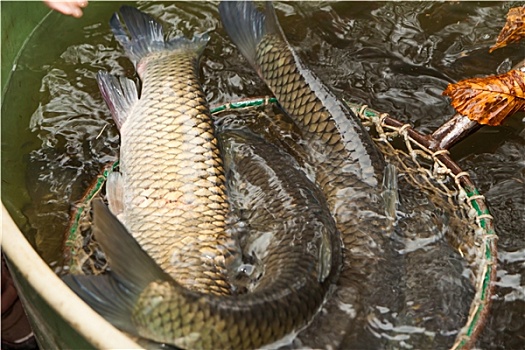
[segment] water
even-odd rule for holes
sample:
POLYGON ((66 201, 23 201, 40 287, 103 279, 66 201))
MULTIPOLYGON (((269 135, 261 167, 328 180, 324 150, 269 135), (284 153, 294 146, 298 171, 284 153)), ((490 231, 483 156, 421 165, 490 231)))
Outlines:
MULTIPOLYGON (((99 68, 133 77, 134 70, 112 37, 107 24, 109 17, 122 3, 91 2, 84 17, 79 20, 52 14, 30 40, 18 63, 2 106, 2 198, 38 251, 51 266, 61 266, 62 244, 69 220, 69 212, 104 166, 115 160, 118 150, 118 133, 99 94, 94 77, 99 68)), ((523 59, 523 44, 517 44, 488 53, 505 21, 507 10, 519 4, 502 2, 421 2, 358 2, 316 3, 285 3, 276 5, 280 21, 291 44, 296 48, 304 63, 338 94, 354 102, 365 104, 414 125, 423 132, 432 131, 455 113, 441 93, 449 83, 469 77, 493 74, 523 59)), ((452 149, 452 155, 463 169, 468 170, 489 204, 499 237, 498 278, 492 310, 485 329, 476 345, 480 348, 519 349, 525 347, 525 239, 523 233, 524 217, 525 130, 522 113, 509 118, 503 126, 484 128, 452 149)), ((212 30, 211 38, 202 60, 203 83, 206 96, 212 105, 250 96, 268 95, 268 91, 230 43, 221 27, 214 3, 174 3, 143 2, 138 7, 170 23, 178 34, 193 35, 212 30)), ((399 324, 392 310, 402 306, 391 304, 376 311, 369 325, 377 335, 396 339, 391 343, 402 348, 407 335, 430 336, 424 327, 399 324)), ((464 267, 460 258, 447 245, 434 245, 430 255, 423 255, 420 248, 403 255, 407 264, 416 262, 436 269, 424 275, 444 277, 441 272, 461 274, 464 267), (438 266, 432 262, 445 254, 451 266, 438 266)), ((398 281, 391 281, 392 285, 416 285, 423 278, 414 270, 408 270, 398 281)), ((444 291, 436 282, 434 291, 425 294, 412 287, 412 301, 431 302, 428 298, 444 291)), ((425 218, 426 222, 437 222, 431 236, 440 237, 446 217, 438 212, 437 216, 425 218)), ((351 305, 338 305, 349 318, 356 313, 351 305)), ((407 216, 399 224, 414 225, 418 218, 407 216)), ((420 238, 395 236, 407 248, 406 240, 420 238)), ((462 279, 457 276, 450 276, 449 286, 462 279)), ((465 293, 465 288, 458 286, 460 293, 465 293)))

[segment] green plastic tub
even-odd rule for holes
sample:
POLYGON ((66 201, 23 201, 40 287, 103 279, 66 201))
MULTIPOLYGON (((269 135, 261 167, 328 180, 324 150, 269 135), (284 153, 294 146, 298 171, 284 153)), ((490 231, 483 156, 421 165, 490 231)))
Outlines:
MULTIPOLYGON (((25 191, 21 183, 14 194, 13 186, 6 186, 6 191, 2 190, 2 250, 5 254, 22 301, 41 349, 88 349, 92 348, 107 349, 124 349, 139 348, 141 347, 102 318, 78 298, 56 275, 41 258, 19 229, 23 222, 16 205, 17 199, 24 196, 25 191)), ((49 11, 41 2, 15 2, 1 1, 1 66, 2 104, 5 97, 8 83, 19 53, 35 28, 40 24, 49 11)), ((9 145, 17 144, 17 138, 21 137, 17 131, 25 129, 18 126, 16 118, 7 121, 4 116, 16 116, 16 113, 2 113, 2 157, 12 149, 9 145)), ((11 184, 18 179, 24 178, 22 162, 14 162, 11 166, 2 168, 2 182, 11 184)))

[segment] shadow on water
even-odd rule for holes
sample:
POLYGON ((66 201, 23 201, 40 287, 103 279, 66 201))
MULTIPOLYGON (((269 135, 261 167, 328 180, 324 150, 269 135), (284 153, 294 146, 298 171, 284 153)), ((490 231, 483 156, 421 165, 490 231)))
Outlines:
MULTIPOLYGON (((2 106, 2 199, 37 250, 50 265, 59 267, 62 262, 62 245, 69 221, 70 207, 79 201, 93 180, 107 164, 116 160, 118 152, 118 135, 96 85, 95 74, 101 69, 133 78, 134 69, 110 33, 106 20, 123 2, 93 2, 81 20, 51 14, 31 39, 18 62, 2 106)), ((503 2, 333 2, 276 3, 279 19, 292 46, 296 48, 304 63, 341 97, 372 107, 414 125, 422 132, 432 131, 455 113, 441 93, 448 84, 465 78, 503 72, 523 58, 524 44, 516 44, 488 53, 505 21, 507 10, 520 4, 503 2)), ((480 348, 518 349, 525 347, 525 238, 522 231, 525 221, 525 145, 524 114, 519 112, 499 127, 486 127, 453 148, 452 155, 463 169, 470 171, 472 178, 486 197, 495 220, 498 235, 499 261, 496 294, 487 326, 477 343, 480 348)), ((430 307, 403 309, 402 303, 377 309, 369 323, 372 334, 394 339, 402 348, 405 334, 426 337, 425 328, 410 325, 411 319, 418 318, 443 325, 460 321, 461 315, 447 314, 437 316, 424 313, 439 306, 431 304, 440 301, 459 311, 461 302, 453 296, 466 292, 460 278, 465 267, 458 254, 447 245, 437 243, 431 250, 419 249, 403 253, 404 266, 424 265, 428 272, 420 276, 419 270, 407 269, 392 285, 404 285, 402 294, 409 306, 426 305, 430 307), (444 294, 444 285, 459 288, 445 295, 446 300, 433 298, 436 294, 444 294), (406 322, 399 320, 393 312, 396 308, 407 317, 406 322), (440 258, 445 265, 436 264, 440 258)), ((246 97, 270 94, 228 39, 220 24, 215 3, 181 3, 141 2, 138 7, 173 26, 175 34, 191 35, 211 31, 211 38, 201 61, 204 89, 210 104, 215 105, 246 97)), ((439 236, 449 220, 435 208, 429 208, 425 218, 406 215, 400 224, 411 226, 434 223, 432 234, 439 236)), ((401 228, 398 244, 407 249, 406 239, 401 228)), ((409 203, 401 196, 401 204, 415 209, 421 202, 409 203)), ((354 311, 349 307, 343 311, 351 318, 354 311)))

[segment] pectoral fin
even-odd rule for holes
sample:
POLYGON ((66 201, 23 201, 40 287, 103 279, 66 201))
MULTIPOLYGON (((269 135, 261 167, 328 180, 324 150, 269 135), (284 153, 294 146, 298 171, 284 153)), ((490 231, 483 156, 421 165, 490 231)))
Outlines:
POLYGON ((121 173, 115 171, 109 173, 106 181, 106 185, 107 197, 109 208, 112 214, 118 217, 124 212, 124 193, 122 177, 121 173))

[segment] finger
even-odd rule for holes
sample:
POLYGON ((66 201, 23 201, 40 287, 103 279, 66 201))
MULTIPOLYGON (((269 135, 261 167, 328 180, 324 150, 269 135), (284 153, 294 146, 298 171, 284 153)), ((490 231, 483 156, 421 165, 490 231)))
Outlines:
MULTIPOLYGON (((52 9, 66 15, 70 15, 77 18, 81 17, 83 13, 81 7, 79 7, 83 1, 45 1, 46 5, 52 9)), ((87 2, 85 5, 87 6, 87 2)))

